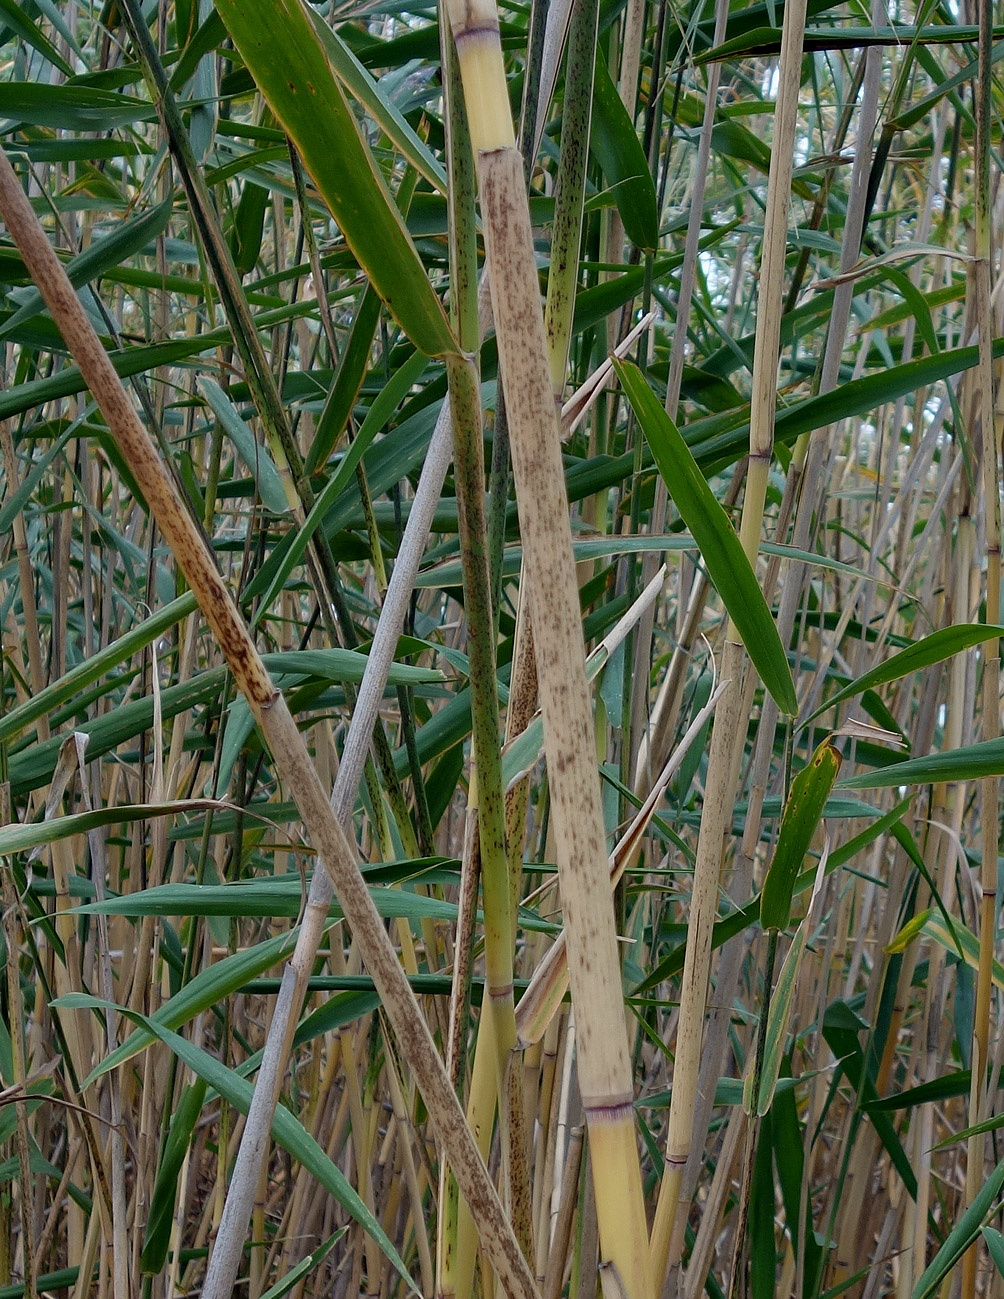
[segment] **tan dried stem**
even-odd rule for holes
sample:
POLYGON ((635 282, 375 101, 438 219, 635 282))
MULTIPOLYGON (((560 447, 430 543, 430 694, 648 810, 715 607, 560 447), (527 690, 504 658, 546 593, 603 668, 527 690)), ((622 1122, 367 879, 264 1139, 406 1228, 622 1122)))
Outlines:
MULTIPOLYGON (((506 1220, 499 1199, 477 1150, 426 1023, 355 860, 354 853, 336 819, 301 736, 283 698, 271 680, 199 530, 186 511, 16 177, 5 153, 0 156, 0 207, 10 233, 64 338, 175 558, 184 573, 273 756, 277 770, 291 792, 321 860, 328 871, 404 1055, 415 1074, 435 1128, 481 1230, 483 1245, 508 1293, 530 1297, 537 1288, 506 1220)), ((203 1294, 229 1294, 234 1280, 211 1262, 203 1294)))

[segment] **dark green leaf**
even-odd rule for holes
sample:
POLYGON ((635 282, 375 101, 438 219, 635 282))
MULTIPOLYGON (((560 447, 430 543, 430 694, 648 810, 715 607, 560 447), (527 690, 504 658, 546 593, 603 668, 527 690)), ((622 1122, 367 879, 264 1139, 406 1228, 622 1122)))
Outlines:
POLYGON ((728 517, 713 494, 676 427, 635 365, 615 360, 615 367, 647 440, 666 486, 699 548, 708 572, 739 632, 746 649, 763 682, 784 713, 795 714, 797 701, 787 658, 757 579, 728 517))

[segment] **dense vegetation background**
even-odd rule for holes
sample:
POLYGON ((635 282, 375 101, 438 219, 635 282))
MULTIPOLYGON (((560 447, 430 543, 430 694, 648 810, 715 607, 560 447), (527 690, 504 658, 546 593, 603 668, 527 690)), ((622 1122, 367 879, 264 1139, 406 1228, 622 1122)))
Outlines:
MULTIPOLYGON (((543 1296, 1004 1294, 996 1104, 1001 1066, 999 912, 1000 399, 1001 53, 990 7, 948 0, 731 4, 538 1, 501 10, 501 45, 527 182, 549 374, 558 403, 618 934, 642 1201, 625 1192, 576 1078, 589 1042, 617 1057, 621 1030, 589 992, 568 1000, 559 935, 573 884, 563 827, 577 822, 548 779, 593 751, 540 724, 531 627, 560 592, 538 591, 532 621, 522 560, 535 535, 501 386, 488 286, 476 287, 494 214, 475 208, 474 160, 448 20, 423 4, 204 0, 0 0, 0 119, 10 181, 0 178, 0 836, 5 971, 0 1005, 0 1299, 54 1292, 142 1297, 242 1294, 490 1295, 513 1229, 543 1296), (304 821, 304 795, 182 574, 177 543, 75 362, 88 327, 96 331, 291 711, 383 920, 372 931, 345 923, 304 821), (466 1214, 444 1157, 460 1111, 439 1120, 408 1022, 426 1021, 503 1199, 466 1214), (46 309, 11 217, 11 184, 27 195, 87 317, 70 328, 46 309), (377 994, 370 954, 392 945, 421 1007, 377 994), (637 1278, 615 1260, 614 1237, 643 1242, 637 1278)), ((541 693, 566 662, 538 641, 541 693)), ((590 957, 568 933, 574 991, 590 957)))

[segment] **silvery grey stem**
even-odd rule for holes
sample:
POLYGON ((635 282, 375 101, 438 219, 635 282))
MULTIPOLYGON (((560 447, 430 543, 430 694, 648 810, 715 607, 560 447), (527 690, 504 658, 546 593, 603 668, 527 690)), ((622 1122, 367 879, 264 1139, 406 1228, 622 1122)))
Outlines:
MULTIPOLYGON (((272 1121, 306 985, 323 932, 334 889, 329 873, 318 865, 314 871, 295 951, 283 974, 247 1120, 236 1159, 202 1293, 205 1299, 228 1299, 237 1276, 262 1165, 267 1152, 272 1121)), ((340 824, 348 830, 379 707, 420 562, 452 454, 452 422, 448 395, 440 412, 391 577, 361 683, 331 797, 331 805, 340 824)))

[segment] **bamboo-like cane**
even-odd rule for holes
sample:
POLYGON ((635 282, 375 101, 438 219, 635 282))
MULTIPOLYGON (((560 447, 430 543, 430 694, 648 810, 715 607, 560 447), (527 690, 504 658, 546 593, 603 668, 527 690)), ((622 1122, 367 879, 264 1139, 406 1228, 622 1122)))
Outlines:
MULTIPOLYGON (((661 1289, 678 1209, 683 1172, 690 1154, 707 997, 712 931, 718 903, 720 868, 732 812, 746 721, 740 710, 746 653, 730 619, 720 675, 729 684, 716 712, 712 733, 707 785, 698 843, 681 992, 680 1016, 667 1137, 667 1158, 651 1236, 653 1274, 661 1289)), ((739 537, 752 564, 756 561, 773 443, 783 282, 805 13, 805 0, 786 6, 783 27, 775 131, 772 145, 761 265, 750 427, 750 457, 739 537)))
MULTIPOLYGON (((978 365, 976 374, 982 435, 982 459, 987 559, 986 588, 986 619, 992 625, 1000 622, 1001 534, 998 434, 996 429, 992 363, 993 323, 991 308, 990 136, 992 15, 989 0, 979 4, 979 44, 976 98, 975 183, 976 217, 973 289, 978 341, 978 365)), ((995 775, 981 781, 981 887, 979 962, 974 1019, 969 1124, 976 1127, 984 1118, 995 933, 999 833, 999 781, 995 775)), ((1000 735, 1000 642, 995 639, 985 643, 982 712, 982 739, 992 741, 1000 735)), ((983 1185, 985 1136, 978 1131, 968 1141, 965 1203, 971 1204, 983 1185)), ((974 1243, 963 1258, 962 1299, 974 1299, 979 1244, 974 1243)))
POLYGON ((594 728, 587 679, 557 417, 553 399, 522 164, 515 146, 494 0, 451 0, 449 6, 475 151, 503 382, 506 395, 518 505, 531 603, 573 1001, 578 1008, 578 1075, 589 1132, 602 1252, 630 1299, 651 1294, 645 1219, 633 1114, 633 1089, 594 746, 594 728))
MULTIPOLYGON (((15 1087, 24 1091, 27 1077, 22 1028, 20 976, 18 969, 18 922, 19 904, 12 874, 7 863, 1 863, 0 871, 0 901, 2 905, 2 928, 6 949, 5 973, 8 987, 12 1078, 15 1087)), ((28 1112, 26 1104, 16 1104, 15 1142, 20 1180, 18 1196, 23 1250, 23 1282, 25 1299, 37 1299, 35 1256, 35 1221, 33 1209, 33 1180, 30 1168, 31 1143, 28 1124, 28 1112)), ((0 785, 0 826, 10 822, 10 783, 5 778, 0 785)))
MULTIPOLYGON (((660 800, 669 782, 679 769, 692 744, 710 719, 728 683, 721 682, 712 692, 707 702, 697 713, 610 857, 610 888, 614 889, 626 870, 630 870, 639 858, 643 841, 660 800)), ((523 1046, 539 1041, 561 1003, 568 986, 566 941, 562 932, 536 969, 520 1000, 516 1015, 516 1026, 519 1044, 523 1046)))
POLYGON ((414 1072, 438 1134, 469 1203, 475 1206, 483 1244, 509 1294, 534 1296, 535 1286, 470 1133, 423 1016, 300 735, 284 699, 271 680, 198 529, 188 515, 16 177, 6 153, 0 155, 0 207, 9 230, 176 559, 192 589, 268 744, 278 771, 292 794, 320 857, 329 872, 403 1052, 414 1072))

